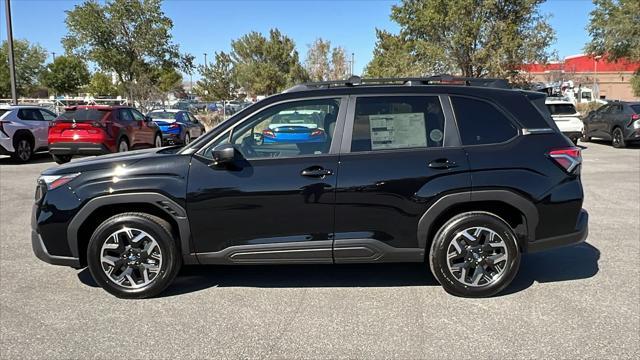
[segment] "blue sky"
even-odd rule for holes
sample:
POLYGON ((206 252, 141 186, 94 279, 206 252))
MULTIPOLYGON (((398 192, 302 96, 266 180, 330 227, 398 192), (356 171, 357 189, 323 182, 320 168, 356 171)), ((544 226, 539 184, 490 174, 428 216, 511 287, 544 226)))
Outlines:
MULTIPOLYGON (((271 28, 276 27, 295 40, 302 61, 304 60, 308 46, 317 37, 321 37, 347 49, 348 53, 355 53, 355 70, 358 74, 371 58, 375 42, 375 27, 397 32, 398 26, 389 19, 390 9, 396 1, 378 0, 346 1, 252 1, 166 0, 163 5, 164 12, 174 20, 173 37, 183 51, 193 53, 198 63, 204 62, 204 53, 209 53, 209 61, 214 51, 229 50, 231 41, 253 30, 265 33, 271 28)), ((82 1, 68 0, 12 0, 13 27, 14 37, 38 43, 50 51, 59 54, 63 52, 60 40, 67 32, 64 24, 65 12, 82 1)), ((594 8, 590 0, 548 0, 542 7, 543 13, 551 15, 550 22, 557 33, 557 40, 552 46, 561 57, 581 53, 588 36, 585 27, 588 22, 589 12, 594 8)), ((4 10, 2 5, 0 33, 6 40, 6 28, 4 10)))

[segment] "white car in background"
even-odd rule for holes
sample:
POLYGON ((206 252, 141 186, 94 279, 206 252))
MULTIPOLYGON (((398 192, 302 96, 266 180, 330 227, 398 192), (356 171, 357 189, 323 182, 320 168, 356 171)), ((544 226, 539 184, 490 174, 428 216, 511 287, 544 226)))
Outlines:
POLYGON ((577 145, 579 139, 582 135, 584 126, 582 121, 580 118, 580 114, 576 109, 574 104, 570 100, 563 98, 547 98, 545 103, 553 119, 562 133, 568 137, 573 143, 577 145))
POLYGON ((48 148, 48 133, 50 122, 56 119, 56 114, 49 110, 36 106, 20 106, 2 105, 0 108, 0 155, 10 155, 16 160, 20 162, 28 162, 36 151, 46 151, 48 148))

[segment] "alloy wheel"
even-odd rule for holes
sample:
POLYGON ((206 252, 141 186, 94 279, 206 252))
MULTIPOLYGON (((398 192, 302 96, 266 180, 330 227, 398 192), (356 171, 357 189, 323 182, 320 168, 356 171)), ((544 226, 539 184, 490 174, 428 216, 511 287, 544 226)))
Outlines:
POLYGON ((160 136, 156 136, 155 138, 154 145, 156 148, 161 147, 162 147, 162 140, 160 136))
POLYGON ((159 274, 162 266, 162 252, 157 242, 151 235, 144 231, 139 229, 126 227, 111 234, 105 241, 102 246, 100 253, 100 262, 103 272, 116 284, 124 288, 133 289, 144 287, 153 282, 159 274))
POLYGON ((190 135, 187 133, 185 136, 184 145, 188 145, 191 141, 190 135))
POLYGON ((19 158, 23 161, 28 161, 31 156, 31 146, 28 140, 23 139, 18 142, 16 151, 19 158))
POLYGON ((613 145, 615 146, 619 146, 622 142, 622 133, 620 130, 616 129, 613 134, 613 145))
POLYGON ((454 277, 462 284, 473 287, 480 287, 489 285, 499 280, 505 272, 508 263, 509 257, 506 244, 503 238, 493 230, 485 227, 471 227, 458 232, 453 238, 450 243, 447 250, 447 262, 449 270, 454 277))
POLYGON ((119 143, 118 150, 120 152, 124 152, 128 151, 128 146, 127 142, 123 140, 119 143))

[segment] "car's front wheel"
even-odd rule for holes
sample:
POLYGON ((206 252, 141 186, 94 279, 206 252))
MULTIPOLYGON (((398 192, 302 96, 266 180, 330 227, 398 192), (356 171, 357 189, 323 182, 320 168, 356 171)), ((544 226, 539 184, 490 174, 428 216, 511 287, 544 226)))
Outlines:
POLYGON ((157 148, 162 147, 162 136, 160 134, 156 134, 154 138, 154 147, 157 148))
POLYGON ((446 291, 454 295, 466 297, 486 297, 494 295, 503 290, 514 278, 518 270, 520 262, 520 253, 514 232, 508 224, 496 215, 485 212, 467 212, 453 217, 442 226, 433 239, 429 259, 431 271, 446 291))
POLYGON ((181 258, 171 232, 171 227, 169 223, 158 217, 144 213, 124 213, 112 217, 104 221, 94 232, 89 243, 87 251, 87 260, 89 269, 96 282, 108 292, 120 298, 145 298, 155 296, 164 290, 173 280, 178 272, 182 262, 181 258))

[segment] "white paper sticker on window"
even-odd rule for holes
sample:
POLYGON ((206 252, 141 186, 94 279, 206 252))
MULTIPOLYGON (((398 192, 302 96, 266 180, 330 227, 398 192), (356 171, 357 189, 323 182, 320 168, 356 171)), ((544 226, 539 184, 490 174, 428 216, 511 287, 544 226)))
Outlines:
POLYGON ((371 138, 371 146, 372 150, 381 149, 406 148, 417 147, 426 147, 427 143, 424 113, 408 113, 375 115, 370 115, 369 119, 371 138))

